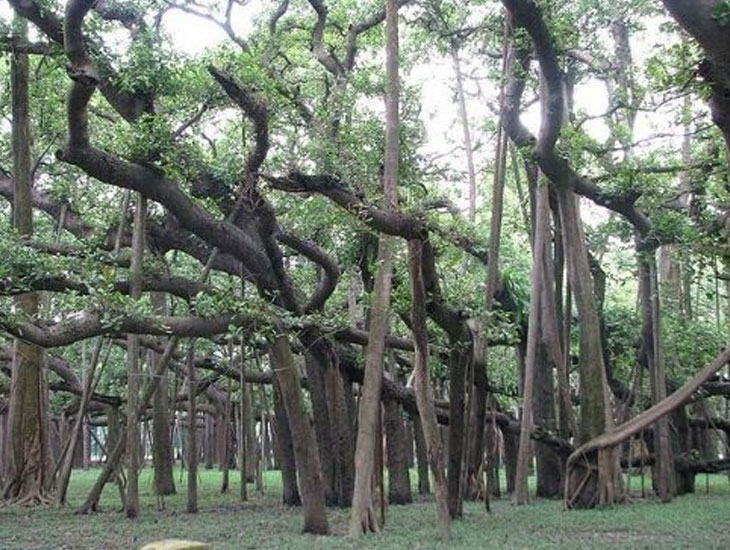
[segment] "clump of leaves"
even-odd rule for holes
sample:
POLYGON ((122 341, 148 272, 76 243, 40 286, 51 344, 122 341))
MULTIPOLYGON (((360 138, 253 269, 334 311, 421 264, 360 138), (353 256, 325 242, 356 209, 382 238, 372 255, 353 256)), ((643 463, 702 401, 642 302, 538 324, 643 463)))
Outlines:
POLYGON ((713 18, 717 21, 720 26, 726 26, 730 24, 730 0, 724 0, 719 3, 713 8, 713 18))

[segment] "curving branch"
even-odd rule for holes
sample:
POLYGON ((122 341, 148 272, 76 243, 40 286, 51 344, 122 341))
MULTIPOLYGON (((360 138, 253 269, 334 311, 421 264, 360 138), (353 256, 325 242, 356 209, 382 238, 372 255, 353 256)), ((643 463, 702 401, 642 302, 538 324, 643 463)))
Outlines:
POLYGON ((73 83, 67 102, 67 112, 69 132, 68 143, 69 147, 82 148, 87 147, 89 143, 87 106, 100 79, 96 66, 87 54, 82 27, 84 19, 94 4, 94 0, 69 0, 66 6, 64 25, 64 49, 69 62, 67 66, 67 72, 73 83))
MULTIPOLYGON (((33 207, 47 214, 58 223, 62 223, 64 228, 78 238, 83 238, 91 235, 93 229, 81 219, 78 213, 67 203, 60 203, 48 193, 39 189, 35 186, 32 191, 31 201, 33 207)), ((11 203, 13 199, 13 183, 11 179, 4 177, 0 174, 0 195, 11 203)))
POLYGON ((289 231, 282 231, 277 234, 277 240, 283 244, 291 248, 318 265, 322 268, 322 275, 316 288, 303 307, 303 313, 309 313, 321 310, 327 300, 334 291, 338 283, 340 275, 340 270, 335 260, 314 242, 302 238, 289 231))
POLYGON ((170 9, 176 9, 206 20, 216 25, 224 31, 230 39, 244 51, 249 53, 250 49, 249 43, 235 32, 232 25, 232 12, 233 6, 236 0, 227 0, 224 19, 221 19, 204 11, 199 10, 194 7, 195 2, 183 3, 178 3, 165 0, 166 6, 160 16, 164 15, 164 12, 170 9))
MULTIPOLYGON (((29 291, 74 292, 84 295, 90 294, 92 290, 90 286, 83 281, 64 276, 49 276, 32 279, 28 281, 16 281, 11 278, 0 279, 0 296, 9 296, 20 295, 29 291)), ((142 292, 164 292, 189 301, 202 292, 213 292, 213 288, 208 285, 182 277, 170 276, 171 277, 147 276, 142 279, 142 292)), ((124 294, 130 294, 130 281, 118 281, 113 284, 114 291, 124 294)))
POLYGON ((631 194, 621 196, 604 192, 591 180, 577 173, 569 162, 556 151, 555 144, 560 132, 563 114, 563 80, 554 43, 537 4, 531 0, 501 0, 512 16, 515 26, 522 28, 530 35, 541 70, 545 92, 543 114, 539 137, 535 137, 519 120, 521 100, 530 59, 530 54, 526 47, 511 47, 510 55, 516 62, 507 82, 503 112, 504 128, 516 146, 528 148, 542 171, 554 184, 567 187, 576 193, 590 199, 598 205, 621 214, 632 225, 646 241, 645 246, 656 246, 660 244, 647 215, 634 206, 639 195, 631 194))
POLYGON ((269 31, 272 36, 276 33, 277 25, 279 21, 286 13, 289 7, 290 1, 288 0, 282 0, 272 15, 269 21, 269 31))
MULTIPOLYGON (((367 32, 385 21, 385 8, 356 23, 350 25, 347 36, 345 53, 344 58, 344 66, 348 72, 353 70, 357 51, 357 41, 359 36, 367 32)), ((413 2, 413 0, 399 0, 396 2, 397 10, 413 2)))
POLYGON ((94 147, 74 148, 67 145, 65 149, 57 153, 60 159, 77 166, 96 179, 114 186, 140 192, 146 197, 159 203, 172 213, 183 228, 193 233, 211 245, 241 261, 260 286, 270 294, 276 292, 277 284, 273 276, 268 258, 251 236, 238 227, 228 222, 215 219, 199 204, 186 195, 176 183, 154 169, 127 161, 94 147))
POLYGON ((543 106, 539 138, 536 144, 536 153, 541 154, 547 154, 553 151, 559 135, 563 120, 564 101, 563 92, 563 74, 558 61, 552 36, 542 16, 541 10, 537 4, 531 0, 503 0, 504 5, 512 16, 513 24, 526 30, 532 39, 536 55, 539 60, 545 93, 541 93, 543 106))
MULTIPOLYGON (((52 372, 57 375, 60 381, 50 385, 51 389, 63 391, 81 396, 83 392, 82 384, 78 377, 74 372, 72 368, 66 360, 54 354, 46 354, 45 359, 45 366, 52 372)), ((91 394, 91 401, 103 404, 109 404, 115 406, 121 405, 121 399, 117 396, 101 394, 95 392, 91 394)), ((4 363, 8 364, 12 363, 13 351, 10 346, 0 346, 0 363, 4 363)))
MULTIPOLYGON (((115 83, 117 79, 109 62, 103 62, 104 70, 99 86, 100 91, 114 108, 125 120, 132 122, 137 120, 143 113, 152 111, 152 99, 146 94, 131 94, 120 89, 115 83)), ((41 4, 38 0, 9 0, 10 4, 17 13, 31 22, 54 43, 60 47, 64 47, 64 21, 45 5, 41 4)), ((94 51, 99 51, 99 47, 94 47, 94 51)))
POLYGON ((93 10, 98 16, 107 21, 116 21, 122 24, 126 28, 131 30, 144 28, 145 24, 143 14, 127 3, 118 3, 107 0, 96 0, 93 5, 93 10))
POLYGON ((210 337, 227 332, 231 326, 253 326, 255 321, 246 315, 229 313, 211 317, 199 316, 170 316, 150 317, 95 311, 84 311, 68 316, 65 320, 45 326, 25 321, 18 321, 7 318, 0 318, 0 327, 9 334, 23 340, 45 348, 63 347, 85 339, 106 334, 140 334, 166 336, 173 335, 179 337, 210 337))
POLYGON ((0 51, 9 52, 15 52, 33 55, 45 55, 43 56, 57 55, 62 53, 61 49, 56 44, 45 42, 31 42, 20 40, 14 36, 0 36, 0 51))
POLYGON ((255 138, 255 147, 246 160, 245 172, 248 177, 254 176, 258 172, 266 157, 270 145, 268 121, 269 116, 268 107, 265 101, 250 89, 246 88, 235 82, 231 76, 209 64, 208 71, 223 89, 227 96, 239 106, 253 123, 255 138))
POLYGON ((579 459, 603 449, 614 447, 653 424, 659 419, 670 413, 685 403, 718 371, 730 362, 730 347, 728 347, 711 362, 691 378, 680 388, 648 409, 624 423, 618 426, 612 431, 603 434, 588 441, 575 450, 568 459, 568 468, 579 459))
POLYGON ((328 50, 324 42, 324 32, 326 27, 328 14, 328 9, 323 0, 307 0, 316 13, 317 19, 312 32, 312 40, 311 49, 317 59, 322 66, 336 78, 340 78, 344 76, 346 72, 345 68, 334 51, 328 50))
POLYGON ((364 197, 354 193, 334 176, 326 175, 307 175, 298 172, 294 172, 283 178, 264 175, 263 177, 276 189, 288 192, 301 193, 312 193, 324 195, 344 209, 349 211, 375 229, 381 232, 407 239, 422 238, 428 230, 425 224, 417 218, 405 216, 396 211, 382 209, 366 201, 364 197))
POLYGON ((355 193, 336 177, 331 175, 310 175, 293 172, 284 177, 261 175, 276 189, 292 193, 313 193, 325 196, 377 231, 409 240, 423 240, 430 232, 438 235, 457 247, 486 264, 487 260, 486 246, 460 233, 442 228, 424 218, 406 215, 401 212, 383 209, 371 203, 361 194, 355 193))
MULTIPOLYGON (((327 26, 328 8, 323 0, 307 0, 317 15, 317 20, 312 32, 312 51, 319 62, 325 69, 338 79, 344 78, 353 70, 357 53, 357 39, 362 35, 385 21, 385 8, 374 13, 360 21, 350 24, 347 32, 345 50, 341 60, 335 52, 324 43, 324 32, 327 26)), ((400 8, 414 1, 412 0, 398 0, 396 7, 400 8)))

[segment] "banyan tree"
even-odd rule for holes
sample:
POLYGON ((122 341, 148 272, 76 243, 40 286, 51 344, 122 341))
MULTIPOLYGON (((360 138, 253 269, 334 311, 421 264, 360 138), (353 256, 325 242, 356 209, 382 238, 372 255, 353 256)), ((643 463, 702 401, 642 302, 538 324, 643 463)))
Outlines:
POLYGON ((230 471, 240 471, 240 499, 248 500, 250 482, 263 489, 263 470, 281 471, 283 504, 301 507, 304 532, 329 534, 328 507, 350 507, 350 536, 382 530, 387 505, 412 503, 414 489, 433 496, 438 528, 445 538, 467 501, 498 499, 506 489, 517 504, 529 503, 528 475, 535 473, 537 497, 562 498, 567 509, 620 505, 631 492, 631 477, 651 472, 653 490, 664 502, 694 489, 695 475, 730 470, 728 303, 730 170, 730 9, 726 0, 679 1, 389 0, 218 1, 164 0, 145 2, 8 0, 11 9, 0 13, 1 87, 0 204, 0 496, 13 504, 65 503, 73 469, 98 464, 98 479, 79 511, 93 513, 106 486, 116 484, 127 518, 140 515, 139 470, 152 466, 157 496, 186 492, 188 512, 198 511, 197 470, 220 467, 227 493, 230 471), (187 485, 173 478, 175 464, 187 469, 187 485), (179 30, 207 29, 197 37, 179 30))

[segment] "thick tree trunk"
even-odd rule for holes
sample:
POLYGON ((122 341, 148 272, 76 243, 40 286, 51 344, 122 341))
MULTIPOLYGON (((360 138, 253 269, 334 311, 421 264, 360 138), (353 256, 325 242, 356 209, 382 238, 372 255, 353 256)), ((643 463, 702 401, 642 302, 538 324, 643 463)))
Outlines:
POLYGON ((321 460, 326 460, 328 464, 322 466, 324 479, 328 484, 328 504, 344 507, 350 507, 354 482, 354 445, 351 412, 348 408, 348 398, 343 378, 338 366, 338 358, 330 342, 317 330, 306 329, 300 333, 299 338, 308 351, 306 355, 310 394, 313 405, 321 460))
MULTIPOLYGON (((108 467, 113 455, 119 446, 123 454, 124 442, 124 433, 123 426, 120 419, 121 415, 120 409, 109 404, 106 408, 107 426, 108 427, 106 444, 107 448, 106 459, 102 473, 107 471, 111 472, 106 481, 102 481, 101 476, 97 481, 87 501, 91 503, 90 507, 85 511, 96 510, 97 503, 101 493, 101 488, 97 494, 94 494, 94 490, 98 486, 102 488, 107 483, 113 480, 117 487, 120 499, 121 508, 124 509, 125 497, 125 490, 120 472, 119 459, 116 460, 114 468, 110 469, 108 467)), ((121 452, 119 456, 121 459, 121 452)))
MULTIPOLYGON (((664 371, 664 356, 661 331, 661 324, 655 256, 654 251, 638 255, 639 269, 639 287, 642 316, 642 347, 645 363, 649 369, 652 398, 652 403, 656 404, 666 398, 666 379, 664 371)), ((669 420, 666 416, 659 419, 653 430, 655 463, 652 472, 656 492, 663 501, 670 501, 676 491, 673 471, 674 467, 669 430, 669 420)))
MULTIPOLYGON (((141 373, 140 364, 140 339, 139 335, 129 334, 127 338, 127 461, 127 490, 125 502, 125 511, 128 518, 132 519, 137 517, 139 513, 139 498, 138 477, 141 464, 141 435, 138 414, 139 393, 141 373)), ((141 299, 145 237, 146 200, 141 193, 137 193, 136 200, 132 248, 132 257, 129 275, 130 283, 130 298, 135 301, 141 299)))
POLYGON ((425 440, 429 466, 433 475, 439 530, 443 538, 449 538, 451 518, 449 507, 447 482, 444 470, 445 465, 442 439, 436 416, 433 391, 428 366, 428 339, 426 323, 426 296, 423 272, 423 260, 424 246, 430 246, 422 241, 409 241, 408 247, 409 257, 409 268, 412 304, 412 328, 415 352, 414 387, 419 414, 425 440))
POLYGON ((336 455, 335 460, 337 482, 336 486, 339 505, 345 507, 351 503, 353 494, 355 473, 354 464, 354 454, 353 423, 350 418, 347 401, 346 392, 349 391, 351 399, 352 387, 346 384, 340 370, 333 365, 329 369, 329 377, 331 381, 331 391, 329 392, 331 405, 331 412, 330 417, 333 422, 333 434, 335 438, 336 455))
MULTIPOLYGON (((153 461, 155 485, 155 491, 157 495, 166 495, 175 494, 176 490, 173 472, 173 453, 169 409, 168 390, 169 390, 167 377, 165 374, 160 381, 160 385, 153 398, 153 461)), ((156 353, 152 359, 153 364, 160 359, 156 353)))
POLYGON ((281 472, 282 484, 282 496, 283 504, 290 506, 299 506, 301 503, 297 482, 296 464, 291 434, 289 424, 287 420, 286 412, 282 402, 281 393, 278 384, 275 380, 274 385, 274 415, 276 427, 276 443, 275 448, 277 452, 277 462, 281 472))
MULTIPOLYGON (((34 504, 47 502, 50 485, 49 428, 47 383, 44 366, 44 352, 41 348, 16 339, 14 343, 11 386, 8 411, 7 457, 2 457, 5 464, 2 477, 6 480, 1 499, 26 504, 34 504)), ((12 149, 13 165, 13 195, 12 210, 13 226, 21 237, 30 237, 33 232, 31 152, 29 97, 29 61, 27 55, 16 51, 11 56, 12 149)), ((18 311, 31 318, 37 314, 39 298, 34 292, 16 297, 15 305, 18 311)), ((27 24, 23 18, 15 17, 16 35, 20 41, 27 41, 27 24)))
MULTIPOLYGON (((552 209, 554 227, 553 268, 552 285, 548 283, 544 288, 546 292, 546 304, 554 303, 555 334, 553 338, 560 341, 556 343, 562 353, 562 358, 551 357, 555 363, 559 397, 557 401, 558 435, 567 440, 573 435, 578 433, 573 411, 569 375, 571 356, 572 296, 569 282, 564 285, 565 267, 565 258, 559 212, 556 204, 552 209)), ((565 458, 561 457, 561 473, 565 471, 565 458)))
POLYGON ((226 431, 225 402, 222 408, 215 417, 214 441, 215 455, 215 462, 217 465, 220 472, 223 473, 225 468, 225 460, 226 444, 225 439, 226 431))
POLYGON ((461 491, 462 471, 465 430, 466 384, 467 372, 472 355, 471 336, 465 334, 463 339, 450 339, 451 351, 449 361, 449 419, 448 442, 448 460, 447 479, 449 511, 452 518, 462 517, 462 495, 461 491))
POLYGON ((383 372, 384 341, 388 330, 388 319, 390 307, 390 300, 393 238, 384 234, 380 239, 378 254, 378 270, 376 274, 373 305, 370 314, 369 339, 366 354, 366 364, 358 411, 358 428, 355 452, 355 480, 349 529, 350 536, 357 537, 366 532, 378 532, 380 528, 374 509, 372 486, 372 478, 375 472, 375 456, 376 446, 382 443, 376 440, 383 372))
MULTIPOLYGON (((652 402, 656 404, 664 400, 667 394, 666 372, 661 307, 655 258, 653 254, 649 266, 651 286, 652 340, 654 351, 654 363, 650 379, 652 388, 652 402)), ((665 416, 657 421, 654 432, 656 449, 655 456, 655 469, 658 474, 658 493, 661 499, 666 502, 671 500, 676 494, 676 481, 674 471, 674 457, 672 452, 669 417, 665 416)))
POLYGON ((258 441, 257 441, 255 428, 256 424, 256 420, 254 412, 253 393, 252 384, 246 384, 244 391, 246 395, 244 401, 245 411, 246 449, 247 456, 246 460, 247 472, 246 478, 248 483, 254 483, 257 478, 259 466, 258 441))
MULTIPOLYGON (((500 475, 500 431, 492 415, 491 419, 487 420, 484 432, 485 436, 484 440, 486 449, 486 463, 483 465, 486 472, 484 490, 489 493, 485 496, 485 504, 489 505, 489 498, 493 496, 497 498, 501 498, 500 475)), ((494 413, 493 396, 490 399, 492 410, 494 413)))
MULTIPOLYGON (((541 340, 538 351, 538 360, 536 372, 536 386, 534 396, 534 413, 535 423, 551 433, 558 432, 555 402, 555 380, 554 373, 558 372, 559 385, 558 401, 563 404, 563 412, 568 432, 575 431, 566 364, 555 290, 556 286, 555 269, 550 241, 549 232, 545 242, 543 265, 543 281, 541 287, 541 340)), ((537 441, 534 446, 536 462, 537 497, 552 498, 562 494, 562 480, 563 462, 559 454, 547 444, 537 441)))
MULTIPOLYGON (((152 450, 155 486, 156 495, 166 495, 175 494, 176 490, 173 472, 173 465, 174 461, 172 444, 170 414, 169 391, 169 384, 167 372, 160 379, 158 387, 153 396, 153 445, 152 450)), ((162 313, 166 312, 166 301, 163 293, 152 293, 152 299, 156 309, 162 313)), ((150 351, 150 363, 155 370, 160 359, 160 354, 150 351)))
POLYGON ((337 504, 336 476, 335 467, 335 452, 330 414, 324 380, 324 371, 326 367, 318 362, 316 358, 310 353, 305 353, 305 365, 312 408, 313 421, 318 449, 326 502, 329 507, 337 504))
MULTIPOLYGON (((569 277, 580 322, 580 341, 579 372, 581 417, 579 429, 578 440, 584 442, 603 433, 610 433, 613 429, 613 419, 604 364, 599 321, 584 235, 576 196, 569 190, 560 186, 556 186, 569 277)), ((621 490, 617 458, 613 449, 602 449, 596 456, 586 457, 583 463, 568 469, 565 496, 568 507, 591 507, 597 505, 611 505, 616 501, 621 490)))
MULTIPOLYGON (((547 430, 551 433, 556 433, 555 402, 553 372, 552 364, 543 345, 539 345, 538 360, 535 379, 534 404, 533 402, 535 424, 547 430)), ((562 495, 562 467, 559 455, 547 444, 537 441, 534 444, 536 471, 536 496, 544 498, 553 498, 562 495)))
MULTIPOLYGON (((485 365, 477 359, 478 355, 475 351, 474 373, 475 383, 472 388, 473 396, 471 403, 470 432, 467 443, 467 457, 468 461, 466 475, 467 483, 465 497, 471 499, 476 499, 479 486, 477 477, 483 466, 487 425, 486 424, 486 416, 488 395, 485 365)), ((475 350, 479 346, 475 342, 475 350)))
POLYGON ((413 423, 408 416, 404 420, 405 433, 404 440, 404 447, 406 459, 406 466, 410 469, 415 467, 414 442, 413 423))
POLYGON ((503 440, 506 483, 506 490, 508 494, 514 493, 516 485, 517 457, 519 450, 519 437, 516 435, 502 429, 503 440))
POLYGON ((384 404, 385 414, 385 430, 387 446, 388 492, 388 503, 393 504, 407 504, 412 502, 412 497, 406 447, 408 443, 406 431, 402 416, 402 408, 398 403, 392 400, 386 400, 384 404))
POLYGON ((325 499, 317 446, 309 416, 305 410, 299 376, 289 342, 283 334, 271 339, 269 349, 271 362, 279 385, 291 432, 300 487, 304 519, 303 532, 317 534, 328 534, 329 528, 327 519, 325 499))
MULTIPOLYGON (((672 441, 672 447, 673 455, 678 456, 689 456, 692 451, 692 443, 691 430, 687 413, 686 407, 682 406, 677 408, 671 415, 671 422, 674 427, 672 441)), ((695 489, 695 472, 678 470, 672 463, 672 470, 676 477, 676 490, 678 495, 693 493, 695 489)), ((714 460, 716 456, 701 456, 705 460, 714 460)))

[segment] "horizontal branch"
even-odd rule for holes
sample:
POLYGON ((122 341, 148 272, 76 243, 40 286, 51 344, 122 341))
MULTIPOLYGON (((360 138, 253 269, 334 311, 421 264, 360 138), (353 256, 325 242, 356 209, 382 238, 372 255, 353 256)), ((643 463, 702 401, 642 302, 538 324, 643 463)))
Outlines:
POLYGON ((106 334, 174 335, 180 337, 211 337, 228 331, 231 326, 250 327, 256 324, 252 318, 239 314, 227 314, 209 317, 201 316, 172 316, 146 317, 119 313, 92 311, 84 311, 68 317, 64 320, 45 327, 28 322, 19 322, 6 318, 0 318, 0 328, 11 335, 39 346, 46 348, 62 347, 89 338, 106 334))
MULTIPOLYGON (((16 281, 11 278, 0 280, 0 296, 20 295, 29 291, 72 292, 84 295, 92 293, 92 288, 85 282, 62 276, 49 276, 47 277, 34 278, 28 281, 16 281)), ((164 292, 181 298, 185 300, 190 300, 202 292, 212 292, 213 288, 208 285, 181 277, 173 276, 169 277, 147 276, 142 279, 142 292, 164 292)), ((129 294, 130 288, 130 281, 116 281, 112 286, 114 291, 124 294, 129 294)))

